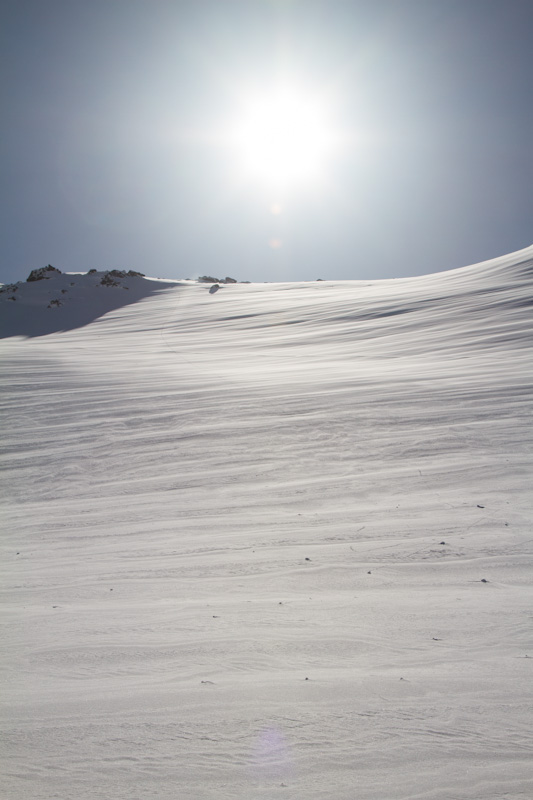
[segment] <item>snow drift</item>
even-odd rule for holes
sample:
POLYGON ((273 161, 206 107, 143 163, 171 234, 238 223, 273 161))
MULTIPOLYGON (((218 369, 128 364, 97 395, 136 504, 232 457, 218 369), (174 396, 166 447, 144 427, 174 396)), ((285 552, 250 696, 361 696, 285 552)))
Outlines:
POLYGON ((85 286, 69 305, 70 321, 48 322, 62 307, 42 308, 34 326, 23 303, 41 303, 52 278, 0 294, 2 313, 12 305, 1 346, 3 362, 4 537, 1 579, 4 602, 3 713, 4 797, 43 800, 53 797, 169 798, 335 800, 469 800, 531 797, 532 582, 532 332, 533 247, 510 256, 459 270, 403 280, 222 285, 215 294, 208 285, 183 281, 167 286, 132 276, 130 288, 85 286), (94 306, 101 290, 136 299, 111 310, 94 306))

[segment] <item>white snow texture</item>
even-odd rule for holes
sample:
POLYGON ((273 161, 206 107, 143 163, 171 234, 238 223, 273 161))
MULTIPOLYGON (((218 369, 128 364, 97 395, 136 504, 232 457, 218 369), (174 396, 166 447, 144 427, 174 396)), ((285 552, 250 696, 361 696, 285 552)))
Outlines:
POLYGON ((2 289, 0 296, 2 322, 2 442, 3 456, 1 797, 7 800, 231 800, 524 800, 533 796, 532 485, 533 247, 505 257, 448 272, 397 280, 221 285, 217 292, 196 281, 159 282, 132 275, 102 286, 103 273, 59 275, 2 289))

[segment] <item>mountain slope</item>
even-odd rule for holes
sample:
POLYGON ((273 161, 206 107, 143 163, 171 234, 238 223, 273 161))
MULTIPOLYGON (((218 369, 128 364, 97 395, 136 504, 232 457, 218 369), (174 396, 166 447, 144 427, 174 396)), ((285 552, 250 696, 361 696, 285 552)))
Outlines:
POLYGON ((32 271, 26 281, 0 286, 0 339, 17 336, 33 337, 74 329, 90 324, 105 314, 146 297, 176 283, 150 279, 138 272, 118 270, 98 271, 94 269, 87 273, 63 273, 49 264, 43 268, 32 271))
POLYGON ((239 798, 425 798, 523 798, 531 794, 531 610, 532 322, 533 248, 503 258, 455 271, 404 280, 220 286, 218 292, 190 281, 162 287, 79 328, 3 340, 4 551, 3 556, 5 797, 76 797, 239 798))

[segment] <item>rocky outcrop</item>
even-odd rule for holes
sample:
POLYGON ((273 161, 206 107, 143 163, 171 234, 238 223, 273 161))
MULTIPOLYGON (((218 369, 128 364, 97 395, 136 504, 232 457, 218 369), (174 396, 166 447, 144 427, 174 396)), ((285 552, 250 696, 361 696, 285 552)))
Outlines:
POLYGON ((120 280, 129 277, 146 277, 143 273, 131 270, 127 271, 114 269, 106 272, 102 278, 100 284, 104 286, 120 286, 120 280))
POLYGON ((209 276, 202 276, 198 278, 198 281, 203 283, 222 284, 230 284, 237 283, 237 280, 230 277, 228 277, 221 279, 215 277, 209 276))
POLYGON ((38 281, 51 278, 54 275, 58 275, 62 274, 60 270, 57 269, 51 265, 46 265, 48 266, 38 269, 32 270, 30 274, 26 280, 26 282, 31 282, 38 281))

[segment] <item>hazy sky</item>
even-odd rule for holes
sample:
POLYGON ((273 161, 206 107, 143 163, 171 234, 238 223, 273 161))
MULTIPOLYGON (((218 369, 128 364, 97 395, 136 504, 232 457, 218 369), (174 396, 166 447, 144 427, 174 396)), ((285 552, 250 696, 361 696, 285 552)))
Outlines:
POLYGON ((0 16, 2 96, 1 187, 2 196, 0 281, 24 280, 31 269, 50 263, 64 271, 130 267, 158 277, 228 276, 251 281, 381 278, 428 273, 480 261, 528 246, 533 242, 533 2, 529 0, 212 0, 2 0, 0 16))

